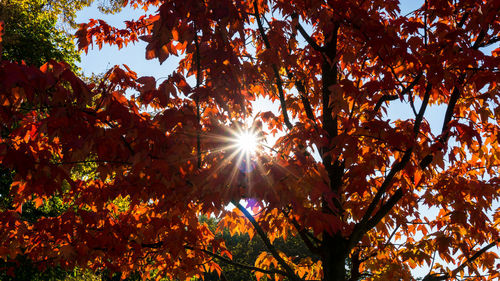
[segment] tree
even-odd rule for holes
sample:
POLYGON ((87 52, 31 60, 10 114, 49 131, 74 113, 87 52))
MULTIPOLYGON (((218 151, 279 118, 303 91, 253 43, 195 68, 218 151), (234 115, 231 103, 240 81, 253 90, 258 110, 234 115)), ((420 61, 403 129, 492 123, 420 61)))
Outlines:
POLYGON ((58 14, 44 9, 45 1, 35 0, 24 1, 16 0, 9 0, 0 2, 0 19, 4 24, 4 34, 2 42, 2 59, 19 62, 23 61, 29 65, 40 66, 52 59, 59 61, 65 61, 76 68, 75 64, 80 58, 78 53, 71 38, 56 27, 58 14))
POLYGON ((158 59, 161 64, 171 55, 183 56, 176 70, 161 82, 152 77, 139 77, 126 66, 113 68, 105 75, 106 83, 86 85, 64 64, 51 62, 38 69, 2 61, 0 96, 2 126, 18 128, 1 139, 0 150, 2 164, 16 171, 12 192, 14 210, 3 211, 0 221, 2 232, 0 255, 9 260, 22 252, 41 264, 112 269, 126 275, 133 272, 180 279, 220 270, 222 263, 253 271, 258 279, 264 276, 294 280, 382 280, 413 279, 414 268, 431 268, 421 275, 425 281, 457 278, 492 279, 498 278, 498 257, 493 250, 499 242, 498 169, 500 164, 498 90, 499 1, 427 1, 418 9, 402 16, 398 1, 220 1, 175 0, 169 1, 129 1, 128 5, 158 10, 152 15, 128 22, 125 29, 116 29, 97 19, 82 25, 77 33, 81 50, 92 44, 115 44, 120 47, 140 39, 147 42, 146 59, 158 59), (203 215, 221 217, 219 230, 227 226, 232 234, 244 232, 262 241, 266 248, 252 266, 233 261, 224 244, 199 217, 203 215), (30 222, 20 219, 25 201, 33 200, 38 208, 54 196, 60 196, 69 207, 62 215, 30 222), (235 149, 234 132, 250 130, 260 136, 282 134, 271 151, 263 148, 254 155, 235 149), (280 251, 274 239, 291 235, 299 237, 310 251, 309 257, 293 258, 280 251), (251 101, 260 96, 280 104, 279 117, 270 112, 255 113, 251 101), (71 171, 81 163, 95 163, 96 173, 94 177, 70 178, 71 171), (438 131, 426 112, 437 107, 442 109, 438 131), (406 118, 387 115, 397 106, 405 107, 412 117, 406 118), (26 111, 19 107, 24 102, 39 105, 26 111), (254 125, 245 128, 245 121, 254 114, 254 125), (144 112, 145 108, 157 110, 155 116, 144 112), (233 211, 226 208, 231 201, 236 207, 233 211), (125 95, 135 89, 136 95, 125 95))
POLYGON ((96 3, 98 8, 101 12, 108 13, 114 13, 120 11, 126 2, 125 0, 100 0, 96 1, 92 0, 43 0, 44 9, 52 12, 58 15, 60 20, 64 23, 66 23, 76 28, 77 24, 75 21, 76 16, 76 12, 84 8, 96 3))
MULTIPOLYGON (((70 64, 73 70, 77 70, 76 63, 80 60, 80 56, 71 37, 57 24, 57 20, 60 16, 66 20, 72 20, 77 10, 82 8, 81 2, 75 1, 68 3, 64 1, 53 2, 42 0, 9 0, 0 2, 0 19, 2 27, 0 32, 4 33, 1 41, 3 45, 0 51, 2 59, 22 63, 39 67, 49 60, 65 61, 70 64)), ((7 260, 0 260, 0 280, 92 280, 98 277, 90 272, 76 269, 72 271, 64 271, 59 266, 49 267, 39 267, 37 262, 34 262, 23 255, 19 255, 14 258, 7 260)), ((35 208, 35 204, 30 201, 24 203, 21 219, 32 222, 44 217, 55 217, 63 213, 68 208, 58 196, 53 196, 41 207, 35 208)), ((0 211, 12 210, 12 198, 9 194, 13 176, 15 172, 0 165, 0 211)), ((73 176, 82 176, 91 165, 90 164, 73 170, 73 176)), ((2 137, 8 138, 10 131, 16 127, 16 122, 12 127, 2 126, 1 131, 2 137)), ((22 103, 23 110, 28 111, 31 105, 27 103, 22 103)), ((111 1, 109 4, 116 3, 119 1, 111 1)))
MULTIPOLYGON (((4 29, 2 59, 20 62, 24 60, 27 64, 41 66, 50 59, 58 61, 64 61, 72 65, 76 69, 75 63, 79 61, 80 57, 78 52, 75 48, 72 38, 64 29, 64 24, 68 24, 72 26, 77 26, 75 22, 76 12, 88 6, 94 2, 93 0, 62 1, 46 0, 9 0, 0 2, 0 21, 4 21, 4 29)), ((101 10, 108 13, 112 13, 120 10, 124 2, 121 0, 111 0, 107 1, 97 1, 101 10)))

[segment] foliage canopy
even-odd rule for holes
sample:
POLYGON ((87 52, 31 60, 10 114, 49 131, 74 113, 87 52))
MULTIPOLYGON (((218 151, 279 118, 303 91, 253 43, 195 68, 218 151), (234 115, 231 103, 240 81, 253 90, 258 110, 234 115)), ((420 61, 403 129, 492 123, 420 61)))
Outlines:
POLYGON ((292 280, 376 280, 415 279, 413 268, 424 268, 423 280, 445 280, 457 277, 483 279, 499 278, 498 257, 493 250, 500 240, 499 187, 498 168, 500 164, 499 127, 499 2, 483 0, 427 1, 418 9, 402 16, 398 1, 304 1, 266 1, 130 0, 127 4, 157 12, 126 23, 125 29, 117 29, 98 19, 81 25, 77 33, 80 48, 86 50, 89 45, 115 44, 119 47, 140 40, 147 41, 146 59, 158 59, 162 64, 172 55, 183 56, 175 71, 161 82, 152 77, 139 77, 127 66, 111 68, 102 83, 86 84, 63 63, 50 62, 39 69, 8 62, 0 64, 0 120, 5 128, 17 127, 0 141, 1 163, 17 172, 12 185, 13 210, 4 210, 1 216, 0 256, 10 260, 22 252, 41 264, 113 269, 126 275, 132 272, 183 279, 210 271, 220 272, 220 262, 253 271, 258 279, 264 276, 292 280), (243 232, 262 241, 266 248, 251 265, 233 261, 223 241, 200 219, 200 215, 220 217, 218 232, 227 227, 231 234, 243 232), (262 146, 256 154, 243 153, 234 147, 233 131, 252 130, 262 137, 268 134, 282 134, 271 151, 262 146), (40 208, 56 195, 69 207, 60 215, 31 222, 22 219, 23 204, 29 200, 40 208), (291 235, 299 237, 311 255, 295 257, 284 254, 274 239, 291 235), (271 112, 254 112, 251 101, 260 97, 279 103, 281 111, 278 117, 271 112), (84 162, 96 165, 92 176, 71 177, 73 170, 84 162), (443 108, 438 131, 427 119, 430 107, 443 108), (395 106, 407 107, 410 118, 389 117, 395 106), (143 111, 149 107, 159 112, 153 116, 143 111), (245 125, 251 113, 255 116, 253 124, 245 125), (26 111, 22 103, 37 105, 26 111), (233 211, 225 208, 231 202, 237 206, 233 211), (125 95, 133 89, 137 95, 125 95))
POLYGON ((39 67, 51 59, 59 61, 65 61, 75 67, 75 63, 79 61, 80 57, 75 47, 72 39, 64 32, 56 27, 57 23, 58 14, 52 11, 48 11, 45 6, 47 1, 33 0, 24 1, 16 0, 10 0, 0 2, 0 19, 3 23, 2 52, 2 59, 19 62, 23 61, 27 64, 39 67))

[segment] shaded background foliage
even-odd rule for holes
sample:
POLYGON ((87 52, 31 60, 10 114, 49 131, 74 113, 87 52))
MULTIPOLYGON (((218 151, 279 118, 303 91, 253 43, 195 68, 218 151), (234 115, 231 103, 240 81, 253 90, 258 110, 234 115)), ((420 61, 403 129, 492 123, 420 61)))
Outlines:
POLYGON ((76 64, 80 59, 79 54, 75 47, 72 39, 68 34, 57 27, 58 14, 54 12, 45 0, 10 0, 0 2, 0 18, 4 23, 2 59, 17 62, 24 62, 29 65, 40 66, 50 60, 63 61, 69 63, 76 71, 76 64))

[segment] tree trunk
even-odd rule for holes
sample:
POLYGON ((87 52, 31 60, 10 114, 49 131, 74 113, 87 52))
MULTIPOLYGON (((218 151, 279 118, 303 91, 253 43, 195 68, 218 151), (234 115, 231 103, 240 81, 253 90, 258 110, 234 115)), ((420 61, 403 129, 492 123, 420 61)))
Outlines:
MULTIPOLYGON (((325 45, 325 52, 322 54, 327 57, 323 60, 322 69, 322 116, 323 128, 328 134, 330 140, 334 139, 338 134, 337 121, 337 117, 333 115, 332 105, 330 105, 331 93, 330 87, 334 85, 338 84, 338 74, 336 58, 337 50, 337 34, 339 29, 339 25, 335 24, 330 36, 324 36, 330 40, 325 45)), ((347 245, 347 240, 338 232, 332 235, 326 232, 324 232, 320 251, 323 269, 323 281, 345 281, 347 277, 346 270, 346 263, 348 254, 347 245)), ((333 148, 327 146, 322 148, 322 160, 329 177, 330 183, 330 188, 335 195, 332 199, 334 206, 328 206, 328 200, 324 200, 323 204, 324 208, 323 211, 334 215, 342 216, 343 210, 341 203, 339 190, 341 189, 344 170, 344 163, 336 159, 332 159, 331 155, 326 153, 333 148)))
POLYGON ((347 245, 347 241, 338 233, 332 236, 327 233, 323 233, 323 242, 321 248, 321 257, 323 268, 323 281, 342 281, 346 280, 346 275, 347 245))

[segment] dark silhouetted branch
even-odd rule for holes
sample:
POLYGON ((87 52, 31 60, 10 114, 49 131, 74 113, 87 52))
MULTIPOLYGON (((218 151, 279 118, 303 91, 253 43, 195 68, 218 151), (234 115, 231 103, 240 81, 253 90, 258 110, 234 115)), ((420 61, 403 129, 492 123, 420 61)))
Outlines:
POLYGON ((240 203, 233 201, 232 203, 244 214, 246 218, 250 221, 257 233, 264 243, 266 247, 277 261, 280 266, 285 270, 286 274, 285 276, 289 277, 291 280, 298 281, 303 280, 297 276, 292 269, 281 257, 274 246, 271 243, 269 239, 266 234, 260 226, 255 219, 240 203))
POLYGON ((326 50, 326 48, 318 45, 314 39, 308 34, 307 33, 300 23, 298 23, 297 26, 297 28, 308 44, 315 50, 319 52, 325 52, 326 50))
POLYGON ((389 101, 396 100, 398 97, 398 95, 384 95, 377 101, 376 106, 375 106, 373 111, 376 113, 380 109, 382 104, 387 101, 389 101))
POLYGON ((195 251, 200 251, 212 257, 217 259, 222 262, 239 268, 248 270, 261 272, 267 274, 279 274, 287 277, 286 272, 276 269, 272 269, 268 270, 236 262, 220 255, 212 252, 205 249, 195 248, 188 246, 184 246, 184 248, 195 251))
POLYGON ((454 276, 459 272, 464 269, 467 264, 469 264, 473 262, 483 254, 500 242, 500 240, 497 240, 490 243, 478 251, 476 253, 461 264, 449 274, 443 274, 439 275, 433 274, 428 274, 421 280, 424 281, 439 281, 446 280, 454 276))
MULTIPOLYGON (((278 90, 278 94, 282 111, 284 122, 287 128, 290 130, 294 127, 293 126, 290 121, 287 110, 286 102, 281 77, 279 73, 277 65, 272 63, 272 67, 276 81, 276 85, 278 90)), ((271 49, 270 43, 265 33, 260 16, 258 8, 258 4, 256 0, 253 3, 255 16, 257 21, 259 31, 263 39, 266 49, 271 49)))

